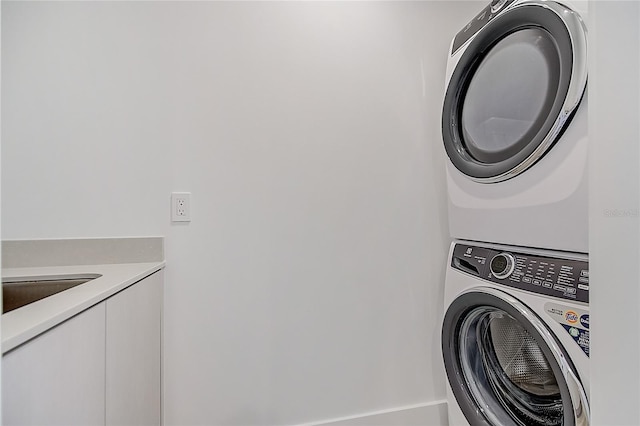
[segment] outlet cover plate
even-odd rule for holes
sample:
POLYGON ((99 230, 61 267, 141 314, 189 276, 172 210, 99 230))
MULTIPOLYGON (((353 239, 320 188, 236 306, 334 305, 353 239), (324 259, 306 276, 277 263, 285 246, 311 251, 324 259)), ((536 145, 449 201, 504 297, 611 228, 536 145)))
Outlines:
POLYGON ((191 193, 187 192, 171 192, 171 218, 172 222, 191 222, 191 193))

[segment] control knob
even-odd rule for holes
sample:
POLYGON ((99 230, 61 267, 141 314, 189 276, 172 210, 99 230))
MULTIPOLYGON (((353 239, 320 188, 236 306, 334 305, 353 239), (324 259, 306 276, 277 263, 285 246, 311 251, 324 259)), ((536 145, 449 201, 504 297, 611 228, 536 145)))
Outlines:
POLYGON ((504 7, 505 4, 507 0, 492 0, 490 5, 491 7, 491 13, 495 13, 497 12, 504 7))
POLYGON ((509 277, 512 273, 515 267, 515 259, 513 255, 509 253, 503 252, 493 257, 490 263, 490 271, 495 277, 499 279, 503 279, 509 277))

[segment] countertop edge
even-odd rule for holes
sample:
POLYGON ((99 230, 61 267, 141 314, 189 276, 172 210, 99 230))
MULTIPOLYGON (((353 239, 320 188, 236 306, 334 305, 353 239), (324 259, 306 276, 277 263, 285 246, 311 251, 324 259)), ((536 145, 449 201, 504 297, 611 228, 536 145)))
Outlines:
POLYGON ((99 303, 146 277, 161 270, 165 267, 165 261, 158 262, 92 265, 82 265, 36 268, 14 268, 7 270, 3 270, 3 277, 30 276, 37 276, 91 273, 100 274, 99 278, 10 312, 2 315, 2 341, 1 346, 3 355, 52 328, 99 303))

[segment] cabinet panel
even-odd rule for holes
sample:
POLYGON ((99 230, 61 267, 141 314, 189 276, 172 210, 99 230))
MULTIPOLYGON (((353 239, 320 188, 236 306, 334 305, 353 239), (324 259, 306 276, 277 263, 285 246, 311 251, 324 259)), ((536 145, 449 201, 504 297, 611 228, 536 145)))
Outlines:
POLYGON ((62 323, 50 330, 4 355, 2 361, 2 424, 6 426, 13 425, 105 425, 105 377, 104 373, 105 353, 105 301, 62 323))
POLYGON ((161 312, 163 272, 159 271, 117 294, 107 300, 106 331, 106 425, 160 425, 161 418, 161 312))

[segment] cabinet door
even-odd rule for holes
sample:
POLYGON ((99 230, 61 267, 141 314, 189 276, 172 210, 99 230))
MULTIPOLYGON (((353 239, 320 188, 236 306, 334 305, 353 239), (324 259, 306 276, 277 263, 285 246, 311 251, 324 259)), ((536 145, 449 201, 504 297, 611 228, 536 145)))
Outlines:
POLYGON ((161 311, 163 272, 159 271, 131 286, 107 300, 106 333, 106 425, 159 425, 161 421, 161 311))
POLYGON ((105 350, 105 303, 103 302, 60 324, 52 329, 5 354, 2 360, 2 424, 6 426, 13 425, 105 425, 105 378, 104 374, 105 350))

